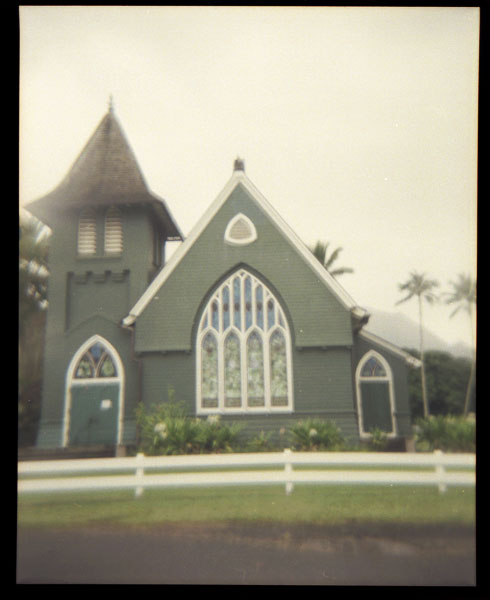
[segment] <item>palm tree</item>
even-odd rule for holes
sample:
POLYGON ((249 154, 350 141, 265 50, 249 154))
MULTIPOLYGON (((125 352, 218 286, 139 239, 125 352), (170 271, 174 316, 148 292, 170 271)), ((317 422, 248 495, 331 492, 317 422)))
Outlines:
POLYGON ((49 230, 39 221, 28 213, 24 212, 20 214, 19 267, 19 317, 20 333, 22 334, 27 322, 32 315, 46 308, 47 282, 49 274, 47 267, 47 258, 49 243, 49 230))
POLYGON ((427 396, 424 359, 423 324, 423 312, 422 308, 423 304, 422 300, 425 299, 430 305, 438 299, 432 290, 439 285, 437 281, 426 278, 425 274, 420 274, 416 272, 412 272, 409 279, 404 283, 398 285, 400 291, 408 294, 395 304, 398 305, 407 301, 414 297, 418 298, 419 318, 419 332, 420 346, 421 368, 422 393, 424 412, 425 417, 429 417, 429 408, 427 396))
POLYGON ((329 242, 325 242, 317 241, 315 246, 310 248, 313 254, 331 275, 334 277, 347 273, 354 273, 353 269, 345 267, 333 269, 332 268, 333 263, 337 260, 338 256, 342 250, 341 246, 337 248, 327 258, 327 253, 329 242))
POLYGON ((19 225, 19 313, 18 366, 18 418, 19 436, 18 440, 20 445, 31 445, 35 437, 40 405, 40 390, 42 375, 43 343, 46 316, 48 271, 47 266, 47 258, 49 239, 49 229, 27 212, 21 210, 19 225))
POLYGON ((445 294, 446 304, 456 304, 456 307, 450 315, 450 319, 462 309, 467 313, 469 318, 471 342, 472 360, 470 375, 466 392, 464 406, 464 415, 467 416, 472 386, 475 373, 476 363, 475 348, 473 330, 474 307, 476 306, 476 281, 469 275, 459 274, 457 282, 449 282, 453 290, 449 293, 445 294))

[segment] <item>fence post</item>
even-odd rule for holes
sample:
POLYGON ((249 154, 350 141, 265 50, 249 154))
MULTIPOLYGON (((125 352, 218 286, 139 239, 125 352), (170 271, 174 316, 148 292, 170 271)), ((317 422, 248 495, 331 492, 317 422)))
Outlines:
POLYGON ((285 469, 286 480, 285 485, 285 489, 286 495, 290 495, 293 490, 293 482, 289 480, 293 470, 292 465, 290 461, 291 449, 284 449, 285 469))
MULTIPOLYGON (((135 497, 138 498, 142 496, 144 488, 143 487, 142 482, 144 474, 144 470, 142 466, 137 466, 135 474, 136 480, 135 497)), ((136 458, 138 463, 144 459, 144 453, 137 453, 136 458)))
MULTIPOLYGON (((438 481, 438 488, 440 493, 446 492, 448 486, 444 482, 445 469, 443 463, 436 463, 436 473, 438 481)), ((443 452, 439 449, 434 451, 434 453, 438 459, 442 458, 443 452)))

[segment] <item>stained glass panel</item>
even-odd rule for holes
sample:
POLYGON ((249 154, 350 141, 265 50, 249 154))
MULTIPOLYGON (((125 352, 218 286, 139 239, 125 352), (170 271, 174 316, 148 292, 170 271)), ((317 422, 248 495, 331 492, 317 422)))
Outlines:
POLYGON ((93 362, 87 353, 82 357, 77 366, 75 372, 75 378, 93 378, 95 373, 93 362))
POLYGON ((241 282, 239 277, 235 277, 233 281, 233 287, 234 309, 234 326, 241 330, 241 282))
POLYGON ((211 317, 212 321, 212 327, 214 327, 218 332, 219 328, 219 321, 218 304, 215 300, 212 304, 211 312, 212 311, 211 317))
POLYGON ((253 332, 249 337, 247 343, 247 374, 248 396, 248 406, 253 407, 264 406, 265 402, 264 383, 263 349, 261 336, 257 332, 253 332))
POLYGON ((288 402, 287 367, 287 359, 285 338, 283 334, 280 330, 276 330, 272 335, 270 339, 270 359, 271 393, 271 406, 286 406, 288 402))
POLYGON ((103 345, 98 342, 91 346, 91 347, 89 351, 93 358, 95 363, 99 361, 104 350, 103 345))
POLYGON ((209 333, 204 338, 202 344, 201 386, 202 392, 202 406, 205 408, 214 408, 218 407, 218 354, 217 341, 213 334, 209 333))
POLYGON ((117 375, 116 369, 114 364, 112 360, 109 355, 105 354, 101 360, 98 366, 98 377, 116 377, 117 375))
POLYGON ((363 365, 361 372, 361 377, 383 377, 387 376, 386 371, 381 363, 378 359, 374 357, 370 357, 363 365))
POLYGON ((255 293, 256 301, 256 323, 262 330, 264 327, 264 321, 263 298, 263 291, 262 286, 258 286, 255 293))
POLYGON ((250 277, 246 277, 244 282, 245 290, 245 329, 247 330, 252 324, 252 285, 250 277))
POLYGON ((227 408, 241 406, 241 369, 240 340, 236 334, 232 333, 227 336, 224 345, 224 384, 225 394, 224 403, 227 408))
POLYGON ((275 323, 275 318, 274 303, 272 299, 269 299, 267 302, 268 325, 268 329, 270 329, 275 323))
POLYGON ((225 287, 222 291, 222 311, 223 327, 223 331, 226 331, 230 324, 230 299, 229 288, 225 287))

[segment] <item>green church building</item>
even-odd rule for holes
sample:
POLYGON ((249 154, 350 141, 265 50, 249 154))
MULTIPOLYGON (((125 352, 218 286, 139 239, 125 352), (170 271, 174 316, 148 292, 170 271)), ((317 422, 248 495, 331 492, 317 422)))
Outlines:
POLYGON ((400 349, 364 330, 369 316, 331 276, 247 177, 242 160, 236 160, 231 178, 185 240, 165 201, 150 191, 115 114, 111 107, 64 179, 53 191, 25 208, 51 228, 50 266, 41 417, 37 445, 43 449, 109 447, 119 454, 136 443, 135 409, 139 403, 149 406, 175 398, 186 403, 190 416, 206 418, 211 415, 242 424, 245 435, 279 431, 309 417, 335 421, 346 438, 354 442, 370 438, 372 428, 380 428, 400 446, 411 433, 407 372, 419 362, 400 349), (166 241, 182 241, 169 261, 165 260, 166 241))

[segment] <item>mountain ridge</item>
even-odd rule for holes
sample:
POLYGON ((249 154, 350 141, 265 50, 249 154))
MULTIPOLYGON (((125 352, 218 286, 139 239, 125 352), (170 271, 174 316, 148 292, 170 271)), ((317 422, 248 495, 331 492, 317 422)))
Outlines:
MULTIPOLYGON (((368 322, 364 327, 365 330, 386 340, 401 348, 419 349, 419 324, 400 312, 392 312, 380 311, 376 309, 368 308, 367 309, 371 316, 368 322)), ((424 326, 423 328, 424 338, 424 349, 427 351, 435 350, 447 352, 457 357, 471 358, 471 347, 463 343, 449 344, 424 326)))

